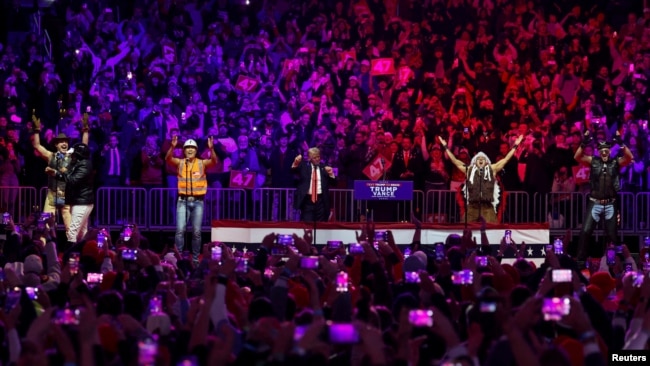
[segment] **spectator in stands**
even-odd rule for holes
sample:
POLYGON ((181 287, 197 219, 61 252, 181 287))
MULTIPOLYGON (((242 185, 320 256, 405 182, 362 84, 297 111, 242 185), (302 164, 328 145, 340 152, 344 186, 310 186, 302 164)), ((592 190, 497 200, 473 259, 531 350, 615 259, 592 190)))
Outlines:
POLYGON ((120 147, 118 136, 116 133, 110 135, 108 144, 104 145, 101 155, 102 159, 102 164, 100 168, 102 173, 105 186, 110 187, 120 187, 124 186, 128 178, 129 169, 130 165, 126 158, 126 150, 120 147))

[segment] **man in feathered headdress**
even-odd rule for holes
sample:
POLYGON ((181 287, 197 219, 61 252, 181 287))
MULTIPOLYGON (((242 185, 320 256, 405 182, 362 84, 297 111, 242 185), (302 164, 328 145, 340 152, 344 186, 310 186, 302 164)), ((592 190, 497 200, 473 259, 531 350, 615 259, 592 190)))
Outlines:
POLYGON ((468 177, 465 184, 461 188, 464 200, 467 204, 467 222, 477 221, 482 216, 487 223, 498 223, 497 211, 501 201, 501 191, 496 178, 496 174, 502 170, 515 153, 524 136, 522 135, 517 138, 512 148, 504 158, 493 165, 486 154, 482 152, 477 153, 472 159, 469 165, 466 165, 455 157, 452 152, 447 149, 447 143, 441 136, 439 139, 442 147, 446 152, 451 162, 468 177))

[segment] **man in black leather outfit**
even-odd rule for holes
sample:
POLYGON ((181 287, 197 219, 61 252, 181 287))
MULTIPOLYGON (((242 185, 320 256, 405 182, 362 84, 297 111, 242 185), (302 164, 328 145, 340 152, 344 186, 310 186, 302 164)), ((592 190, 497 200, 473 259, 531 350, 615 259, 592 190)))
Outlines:
POLYGON ((583 142, 574 155, 575 160, 582 164, 591 166, 590 183, 591 188, 585 218, 580 237, 577 260, 585 260, 588 253, 590 257, 599 258, 603 256, 603 246, 594 245, 588 250, 586 243, 591 237, 595 223, 599 222, 604 215, 605 230, 609 243, 617 243, 617 219, 616 204, 617 194, 620 189, 619 171, 621 167, 630 163, 633 158, 631 151, 624 145, 618 131, 614 140, 621 148, 623 155, 615 158, 611 158, 611 144, 604 141, 597 143, 598 154, 594 156, 588 156, 583 154, 583 147, 591 142, 592 138, 589 131, 585 131, 583 142))
POLYGON ((73 148, 72 158, 68 167, 57 170, 50 167, 46 167, 46 173, 58 180, 66 183, 65 194, 65 204, 71 206, 70 210, 71 220, 69 228, 66 233, 68 242, 76 243, 83 238, 87 231, 88 227, 88 220, 94 206, 94 202, 92 164, 90 158, 90 151, 88 145, 81 143, 77 143, 73 148))

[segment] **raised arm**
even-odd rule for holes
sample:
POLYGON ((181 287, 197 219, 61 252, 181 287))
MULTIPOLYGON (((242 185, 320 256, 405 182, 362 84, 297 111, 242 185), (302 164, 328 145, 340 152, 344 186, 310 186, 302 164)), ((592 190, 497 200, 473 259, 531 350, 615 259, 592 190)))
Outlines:
POLYGON ((622 166, 626 166, 632 162, 634 158, 633 154, 632 153, 629 148, 625 145, 619 132, 617 130, 614 140, 621 148, 623 152, 623 156, 619 158, 618 159, 619 165, 622 166))
POLYGON ((32 142, 33 146, 45 160, 50 160, 52 156, 52 152, 43 147, 40 143, 40 138, 41 124, 40 119, 36 118, 36 116, 32 114, 33 128, 33 138, 32 142))
POLYGON ((590 142, 591 138, 589 131, 588 130, 584 133, 583 137, 583 141, 579 147, 574 155, 574 159, 579 163, 585 165, 590 166, 592 161, 592 157, 584 155, 583 147, 590 142))
POLYGON ((89 117, 88 113, 84 113, 82 120, 82 143, 88 145, 89 143, 89 117))
MULTIPOLYGON (((180 159, 173 157, 173 152, 177 145, 178 141, 178 136, 173 136, 171 141, 171 145, 166 155, 165 159, 167 163, 172 165, 176 167, 180 165, 180 159)), ((212 152, 214 152, 213 149, 212 152)))
POLYGON ((210 136, 207 141, 207 145, 210 152, 210 159, 205 159, 203 164, 207 167, 216 165, 218 162, 218 158, 216 153, 214 149, 214 145, 213 138, 214 137, 210 136))
POLYGON ((447 149, 447 143, 443 138, 439 136, 439 140, 441 144, 442 148, 447 154, 447 155, 452 163, 460 170, 464 172, 465 172, 466 166, 463 162, 457 159, 451 151, 447 149))
POLYGON ((501 160, 491 166, 492 169, 495 174, 502 170, 508 162, 514 155, 519 145, 525 136, 521 135, 520 135, 515 142, 515 143, 511 149, 505 157, 501 160))

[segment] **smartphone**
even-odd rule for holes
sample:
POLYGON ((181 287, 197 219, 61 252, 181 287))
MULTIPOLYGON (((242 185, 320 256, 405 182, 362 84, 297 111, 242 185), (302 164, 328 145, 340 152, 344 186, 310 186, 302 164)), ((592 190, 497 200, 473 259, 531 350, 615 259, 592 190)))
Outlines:
POLYGON ((151 366, 155 364, 158 350, 158 346, 156 338, 148 336, 146 336, 138 342, 138 364, 140 365, 151 366))
POLYGON ((374 240, 377 241, 387 241, 388 239, 388 231, 386 230, 380 230, 375 232, 375 236, 374 240))
POLYGON ((78 272, 79 266, 79 253, 71 253, 68 264, 69 264, 70 270, 71 275, 75 276, 78 272))
POLYGON ((631 63, 629 66, 629 72, 632 73, 635 71, 635 67, 634 63, 631 63))
POLYGON ((22 293, 20 288, 18 287, 14 287, 14 288, 7 291, 5 301, 5 311, 8 312, 12 309, 19 303, 20 299, 22 293))
POLYGON ((211 248, 211 260, 213 261, 217 261, 217 262, 221 261, 222 255, 222 248, 219 246, 215 246, 211 248))
POLYGON ((650 247, 650 236, 646 236, 644 239, 644 245, 647 249, 648 248, 650 247))
POLYGON ((315 256, 305 256, 300 258, 300 268, 305 269, 318 269, 319 267, 319 257, 315 256))
POLYGON ((103 232, 99 232, 97 235, 97 244, 98 248, 102 249, 106 243, 106 236, 103 232))
POLYGON ((473 284, 473 272, 470 270, 461 270, 463 271, 454 272, 452 275, 452 283, 458 285, 468 285, 473 284))
POLYGON ((8 225, 10 222, 12 218, 11 214, 7 212, 4 212, 2 216, 2 224, 4 225, 8 225))
POLYGON ((277 243, 278 245, 287 246, 294 245, 294 240, 292 235, 290 234, 279 234, 277 237, 277 243))
POLYGON ((128 80, 131 80, 132 78, 132 72, 128 71, 126 76, 128 80))
POLYGON ((149 313, 152 314, 159 314, 163 313, 162 298, 159 296, 154 296, 150 299, 149 306, 149 313))
POLYGON ((410 324, 416 327, 429 327, 433 326, 433 310, 427 310, 417 309, 409 311, 409 316, 408 316, 410 324))
POLYGON ((87 106, 86 111, 86 113, 90 113, 92 112, 92 108, 91 106, 87 106))
POLYGON ((542 308, 542 312, 544 315, 544 320, 549 321, 558 321, 562 319, 562 317, 568 315, 570 311, 570 302, 569 298, 561 298, 556 297, 552 298, 545 298, 543 302, 542 308))
POLYGON ((512 231, 510 230, 505 230, 504 239, 505 237, 505 243, 509 245, 513 244, 512 243, 512 231))
POLYGON ((67 309, 58 310, 54 317, 54 323, 61 325, 79 325, 79 319, 80 313, 79 309, 71 310, 73 309, 65 308, 67 309))
POLYGON ((554 269, 556 270, 552 270, 552 282, 555 283, 561 283, 572 282, 572 271, 568 269, 554 269))
POLYGON ((481 313, 493 313, 495 312, 497 307, 497 303, 492 301, 481 301, 479 305, 479 309, 481 313))
POLYGON ((549 48, 549 52, 553 54, 555 53, 555 48, 554 46, 550 46, 549 48))
POLYGON ((475 262, 478 267, 487 267, 488 265, 488 260, 487 256, 476 256, 475 258, 475 262))
POLYGON ((334 344, 357 344, 360 340, 359 334, 353 324, 349 323, 331 323, 328 328, 329 332, 329 341, 334 344))
POLYGON ((446 256, 445 250, 444 243, 440 242, 438 242, 434 244, 435 256, 435 260, 439 262, 444 260, 446 256))
POLYGON ((307 325, 297 325, 294 330, 294 338, 293 336, 294 342, 299 342, 304 336, 309 326, 307 325))
POLYGON ((181 114, 181 119, 185 120, 186 118, 186 114, 187 113, 183 112, 181 114))
POLYGON ((198 360, 196 356, 184 356, 177 364, 177 366, 197 366, 199 365, 198 360))
POLYGON ((558 238, 554 240, 553 246, 553 250, 556 255, 560 255, 564 254, 563 247, 563 241, 560 239, 558 238))
POLYGON ((463 133, 469 133, 469 129, 467 127, 463 129, 463 133))
POLYGON ((349 253, 353 255, 357 255, 364 254, 364 249, 362 245, 358 243, 352 243, 350 244, 349 245, 349 253))
POLYGON ((330 249, 340 249, 343 244, 343 242, 341 241, 327 241, 327 248, 330 249))
POLYGON ((30 300, 37 300, 38 298, 38 288, 34 287, 25 287, 25 290, 30 300))
POLYGON ((52 214, 43 212, 43 213, 40 214, 37 224, 38 229, 42 230, 45 229, 46 229, 46 225, 47 221, 51 218, 52 214))
POLYGON ((86 280, 88 284, 101 284, 103 280, 103 274, 101 273, 88 273, 87 276, 86 280))
POLYGON ((421 281, 420 276, 418 272, 405 272, 405 283, 420 283, 421 281))
POLYGON ((138 250, 134 249, 124 249, 122 252, 122 259, 126 261, 135 261, 137 258, 138 250))
POLYGON ((633 284, 634 287, 638 288, 642 287, 644 279, 644 273, 636 273, 635 276, 633 284))
POLYGON ((616 254, 616 253, 615 249, 611 248, 609 249, 607 249, 606 257, 607 265, 610 266, 615 264, 616 254))
POLYGON ((620 254, 624 253, 623 252, 623 247, 622 245, 618 245, 614 247, 615 251, 615 253, 620 254))
POLYGON ((339 292, 343 293, 344 292, 348 292, 349 286, 349 277, 347 272, 340 272, 337 274, 336 281, 336 291, 339 292))
POLYGON ((130 241, 131 237, 132 237, 134 225, 128 225, 124 228, 123 233, 123 240, 126 241, 130 241))
POLYGON ((236 273, 247 273, 248 271, 248 259, 244 258, 240 258, 237 263, 235 270, 236 273))
POLYGON ((633 272, 633 268, 631 263, 627 263, 625 264, 624 273, 628 273, 633 272))

